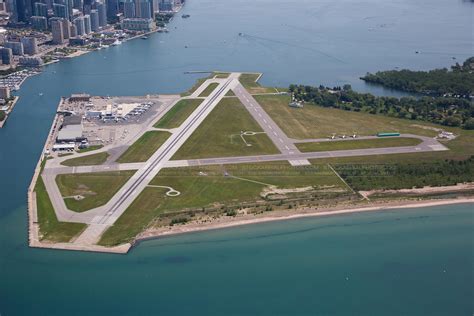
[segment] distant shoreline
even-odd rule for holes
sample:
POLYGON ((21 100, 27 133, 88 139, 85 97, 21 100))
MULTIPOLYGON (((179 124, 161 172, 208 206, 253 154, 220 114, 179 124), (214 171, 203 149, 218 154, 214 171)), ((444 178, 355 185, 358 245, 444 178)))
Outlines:
POLYGON ((251 215, 245 215, 234 217, 224 216, 206 223, 196 222, 192 222, 182 225, 178 225, 146 230, 137 237, 132 244, 132 247, 136 246, 145 241, 184 234, 229 228, 241 226, 271 222, 292 220, 311 217, 344 215, 369 212, 379 212, 389 210, 400 210, 414 208, 421 208, 437 206, 463 204, 474 204, 474 197, 437 200, 427 200, 415 201, 411 200, 399 201, 387 201, 384 203, 374 203, 374 205, 362 207, 338 206, 316 210, 311 208, 298 210, 286 211, 276 211, 259 216, 251 215))

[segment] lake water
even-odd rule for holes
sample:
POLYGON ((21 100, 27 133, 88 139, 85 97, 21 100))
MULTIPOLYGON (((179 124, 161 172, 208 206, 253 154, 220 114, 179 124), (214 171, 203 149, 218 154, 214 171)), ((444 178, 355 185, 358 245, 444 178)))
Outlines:
POLYGON ((198 75, 184 75, 184 71, 205 70, 264 71, 263 84, 285 86, 291 83, 338 85, 349 83, 357 90, 390 95, 403 94, 366 85, 357 78, 366 72, 396 68, 428 69, 452 65, 454 57, 461 62, 473 52, 473 3, 464 1, 420 0, 317 1, 311 0, 189 0, 183 13, 192 15, 189 19, 176 18, 170 25, 170 34, 154 34, 147 40, 137 40, 50 66, 42 74, 29 79, 21 88, 19 102, 4 128, 0 130, 0 189, 2 200, 0 207, 0 315, 143 314, 222 314, 413 315, 472 315, 474 250, 472 205, 459 205, 425 209, 308 219, 251 226, 175 237, 143 243, 126 256, 28 249, 27 242, 26 191, 49 129, 60 96, 81 92, 102 95, 141 95, 149 93, 177 93, 191 86, 198 75))

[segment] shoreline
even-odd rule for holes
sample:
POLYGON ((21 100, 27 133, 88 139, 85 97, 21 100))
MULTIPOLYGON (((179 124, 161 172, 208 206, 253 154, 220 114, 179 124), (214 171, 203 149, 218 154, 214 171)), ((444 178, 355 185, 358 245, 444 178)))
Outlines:
POLYGON ((284 211, 274 211, 273 214, 265 214, 264 216, 246 215, 234 217, 221 217, 208 223, 203 223, 191 222, 187 224, 170 227, 164 227, 156 229, 149 229, 138 235, 132 243, 132 248, 137 246, 142 242, 166 237, 170 237, 184 234, 202 232, 213 230, 217 230, 242 226, 272 222, 292 220, 304 218, 333 216, 364 213, 369 212, 380 212, 390 210, 401 210, 413 208, 423 208, 437 206, 463 204, 474 204, 474 197, 462 198, 435 200, 425 200, 415 201, 411 200, 399 201, 387 201, 384 203, 378 203, 371 206, 365 206, 357 207, 355 204, 353 207, 347 206, 335 206, 318 210, 312 209, 302 209, 299 213, 284 211))

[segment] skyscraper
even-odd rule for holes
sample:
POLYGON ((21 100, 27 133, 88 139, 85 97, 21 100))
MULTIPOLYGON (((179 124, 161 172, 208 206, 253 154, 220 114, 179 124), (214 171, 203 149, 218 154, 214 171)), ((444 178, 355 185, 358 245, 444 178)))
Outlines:
POLYGON ((138 16, 138 17, 147 19, 154 18, 152 0, 140 0, 140 13, 138 16))
POLYGON ((98 11, 99 17, 99 26, 102 27, 106 26, 107 24, 107 14, 106 7, 105 3, 101 3, 99 2, 95 4, 98 11))
POLYGON ((84 17, 80 16, 82 17, 76 17, 78 18, 74 19, 74 24, 76 27, 77 36, 81 36, 85 35, 85 28, 84 21, 84 17))
POLYGON ((119 12, 119 1, 117 0, 106 0, 105 2, 107 10, 107 18, 110 20, 112 20, 116 18, 116 16, 119 12))
POLYGON ((24 53, 30 55, 36 55, 38 52, 38 48, 37 39, 34 37, 22 37, 21 40, 21 42, 23 46, 24 53))
POLYGON ((132 1, 134 0, 125 0, 124 5, 124 17, 127 18, 135 18, 136 16, 135 3, 132 1))
POLYGON ((90 16, 91 26, 91 30, 95 32, 99 31, 100 27, 99 22, 99 17, 98 10, 94 9, 95 10, 91 10, 90 16))
POLYGON ((52 32, 53 42, 53 44, 59 45, 64 44, 65 41, 63 33, 63 24, 60 18, 51 18, 50 20, 52 32))
POLYGON ((84 30, 85 34, 90 34, 91 32, 91 22, 90 15, 84 15, 83 20, 84 18, 84 30))
POLYGON ((36 2, 34 5, 34 15, 36 16, 40 16, 47 17, 48 15, 48 9, 47 4, 39 2, 36 2))

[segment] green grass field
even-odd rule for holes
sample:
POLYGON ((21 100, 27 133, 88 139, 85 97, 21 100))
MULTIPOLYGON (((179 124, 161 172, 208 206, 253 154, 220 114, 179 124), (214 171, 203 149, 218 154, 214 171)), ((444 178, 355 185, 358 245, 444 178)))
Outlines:
POLYGON ((217 83, 212 83, 208 85, 199 96, 200 97, 207 97, 216 89, 219 84, 217 83))
POLYGON ((278 91, 274 88, 261 86, 257 81, 258 78, 259 80, 260 74, 256 73, 245 73, 240 75, 239 80, 243 86, 247 89, 249 93, 253 94, 274 93, 278 91))
POLYGON ((103 145, 93 145, 95 146, 90 146, 86 148, 83 148, 76 151, 79 153, 83 153, 92 151, 97 150, 103 147, 103 145))
POLYGON ((102 152, 95 154, 89 155, 82 157, 73 158, 68 160, 63 161, 61 164, 67 166, 71 167, 78 166, 99 165, 103 164, 107 159, 109 155, 107 152, 102 152))
POLYGON ((202 99, 185 99, 181 100, 172 107, 154 126, 156 128, 170 129, 179 127, 189 116, 202 102, 202 99))
POLYGON ((37 211, 41 240, 46 240, 52 242, 67 242, 80 233, 86 228, 87 224, 63 222, 58 221, 52 204, 41 177, 39 177, 36 183, 35 187, 37 207, 37 211))
POLYGON ((215 72, 213 73, 215 78, 217 78, 224 79, 229 77, 230 75, 230 73, 222 72, 215 72))
POLYGON ((61 174, 56 177, 56 182, 67 206, 70 210, 78 212, 83 212, 106 204, 113 196, 130 178, 136 171, 115 171, 113 172, 87 173, 81 174, 61 174), (85 197, 81 200, 77 200, 68 197, 79 195, 85 197))
POLYGON ((112 227, 107 230, 99 243, 107 246, 111 246, 131 241, 134 237, 144 229, 158 216, 164 212, 173 212, 185 209, 207 207, 217 204, 237 204, 243 202, 250 202, 261 199, 260 193, 266 185, 251 181, 258 181, 284 188, 289 188, 313 186, 320 188, 326 188, 330 187, 345 191, 345 186, 335 174, 326 166, 318 166, 301 168, 291 167, 286 161, 267 164, 256 164, 179 168, 163 169, 158 176, 154 178, 150 184, 157 185, 170 186, 182 193, 176 197, 169 197, 165 196, 166 189, 150 187, 146 188, 112 227), (199 175, 200 171, 207 175, 199 175), (229 176, 223 176, 226 171, 229 176))
POLYGON ((420 126, 445 128, 440 126, 418 121, 407 120, 378 115, 373 115, 368 113, 354 112, 337 109, 320 107, 312 104, 306 104, 303 109, 289 108, 290 96, 284 95, 270 95, 268 96, 256 96, 255 98, 265 110, 289 137, 299 139, 328 137, 334 133, 338 135, 356 133, 361 136, 374 135, 379 132, 392 132, 408 133, 426 136, 434 136, 438 133, 429 129, 417 127, 420 126))
POLYGON ((148 160, 160 147, 169 137, 171 134, 167 132, 161 131, 149 131, 145 133, 133 144, 117 159, 117 162, 121 163, 144 162, 148 160))
POLYGON ((203 158, 237 156, 265 154, 275 154, 279 152, 270 139, 266 134, 259 134, 252 136, 245 136, 245 140, 252 145, 247 147, 240 136, 241 131, 263 132, 258 124, 251 116, 237 98, 224 98, 216 107, 183 145, 173 157, 174 160, 184 159, 203 158))
POLYGON ((409 146, 413 146, 417 145, 421 143, 421 139, 411 138, 396 137, 394 138, 386 138, 363 140, 352 140, 320 142, 302 143, 296 144, 297 148, 302 152, 332 151, 337 150, 363 149, 372 148, 396 147, 409 146))

